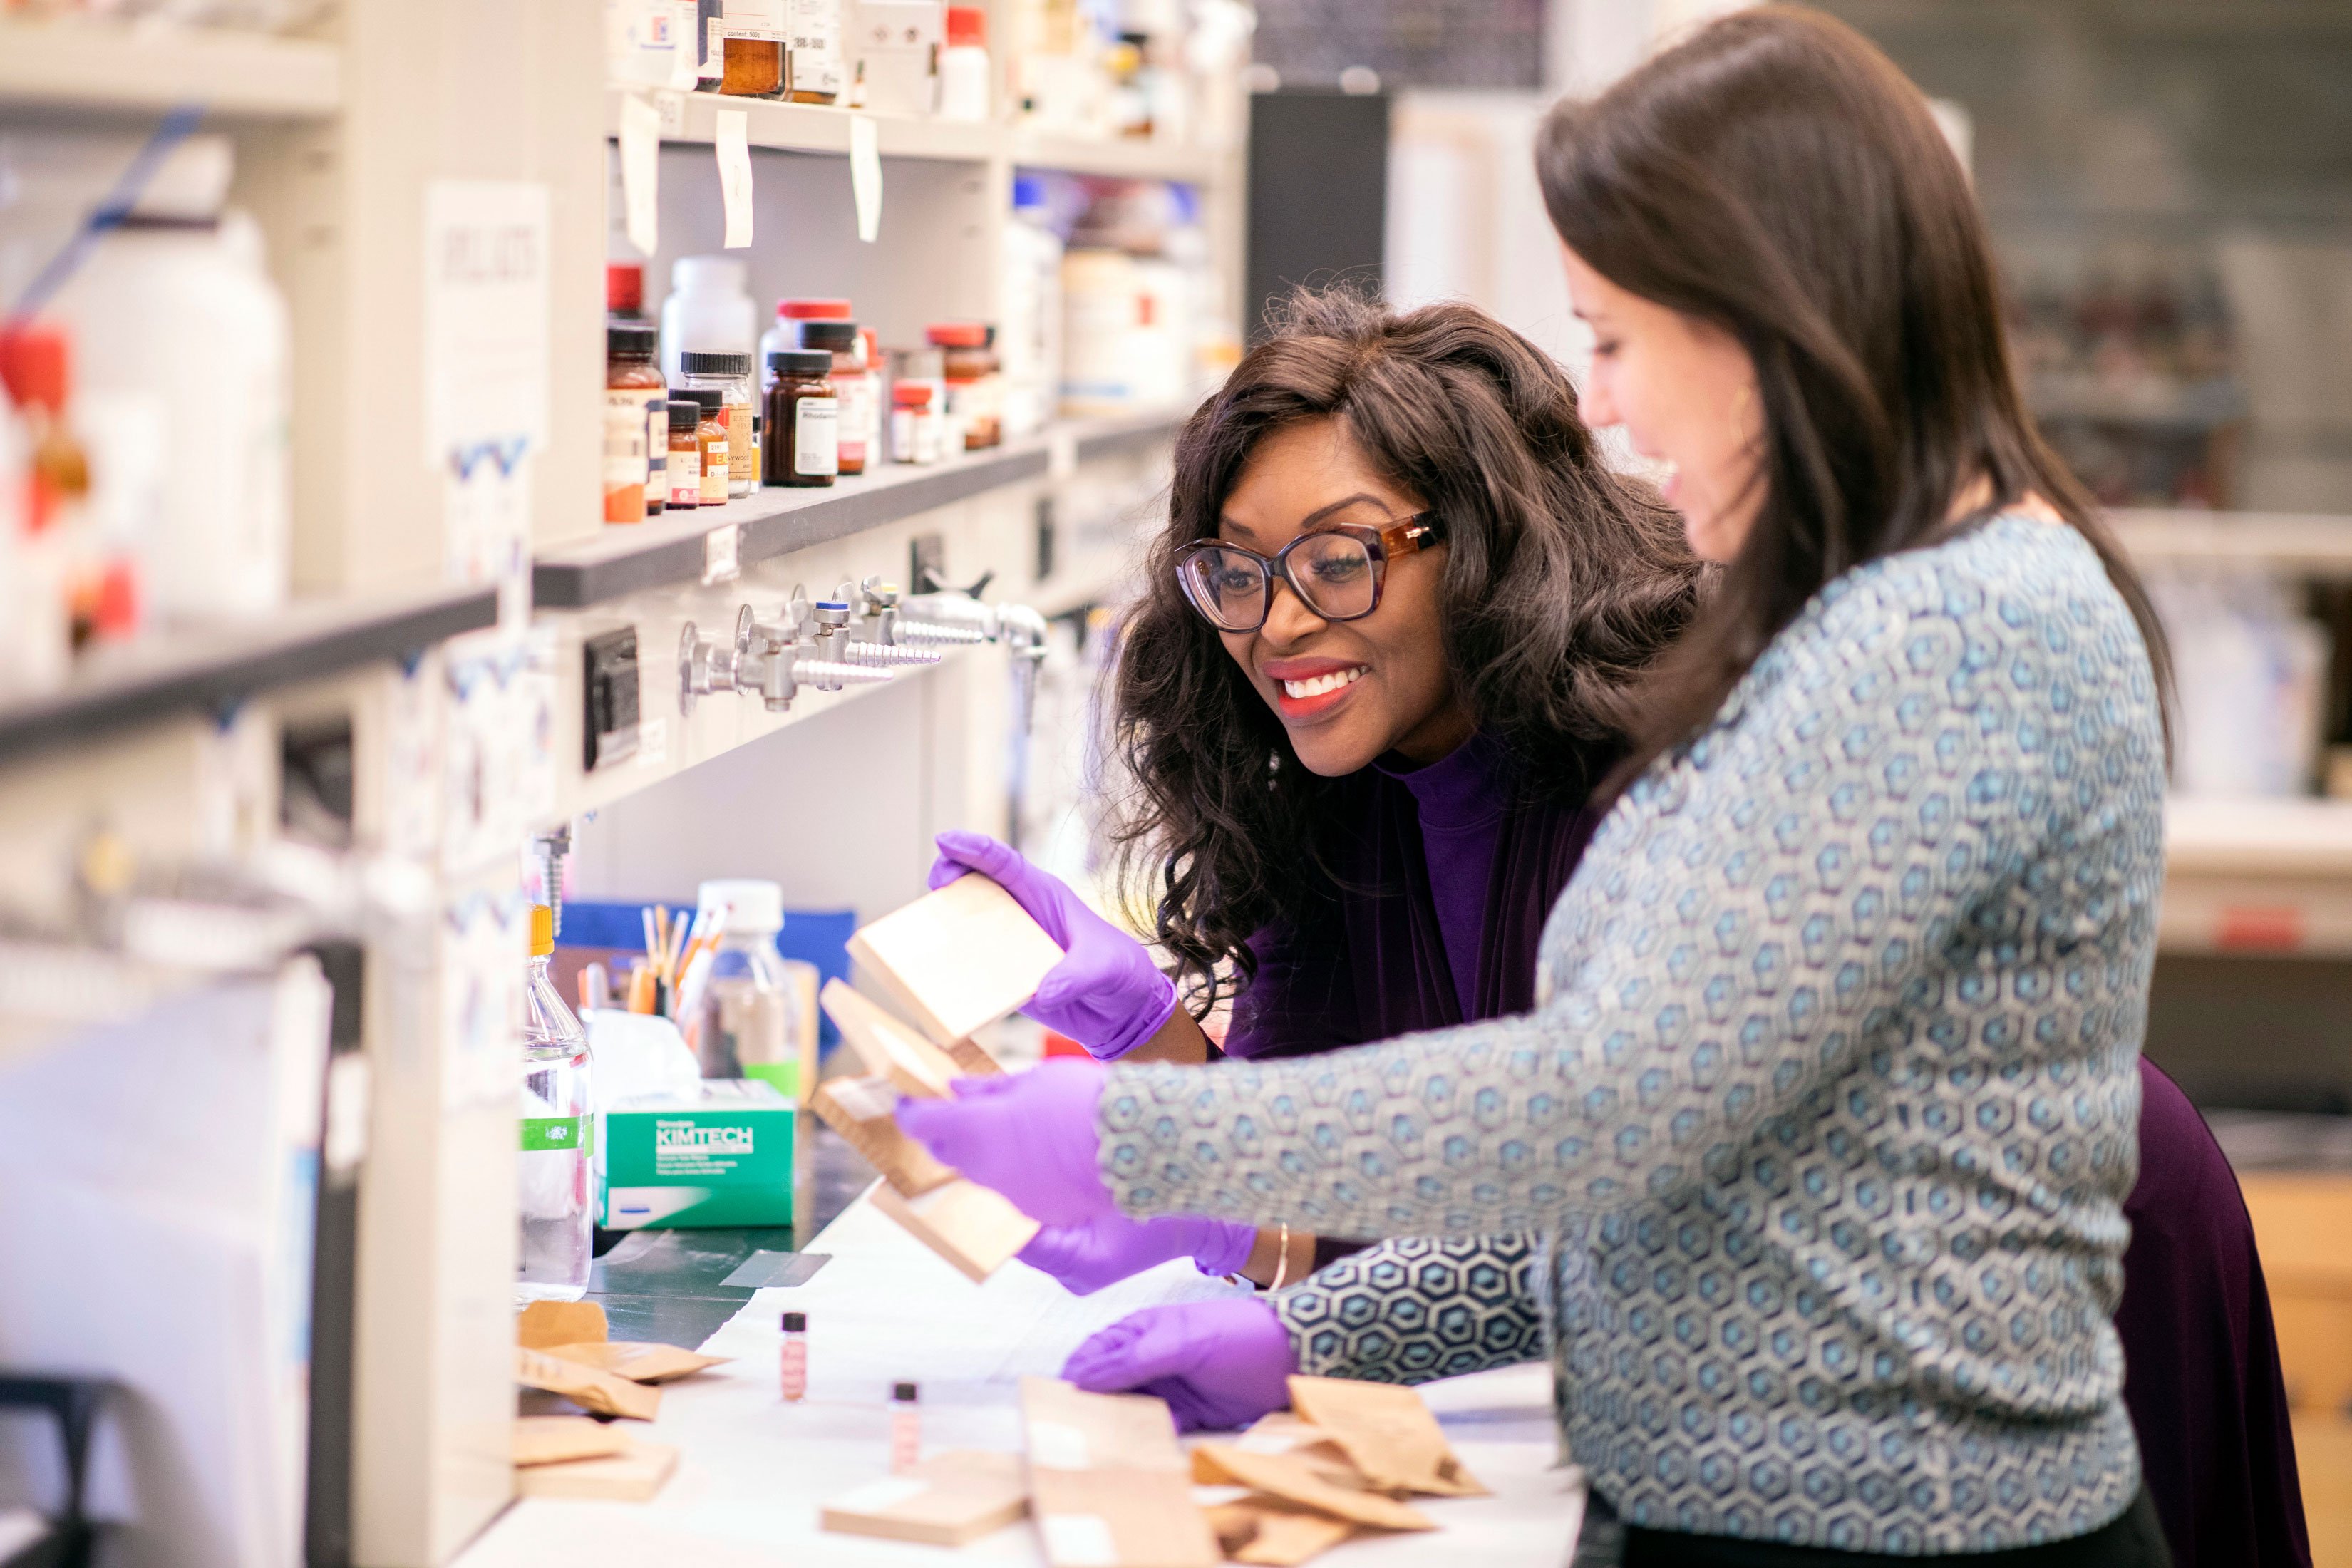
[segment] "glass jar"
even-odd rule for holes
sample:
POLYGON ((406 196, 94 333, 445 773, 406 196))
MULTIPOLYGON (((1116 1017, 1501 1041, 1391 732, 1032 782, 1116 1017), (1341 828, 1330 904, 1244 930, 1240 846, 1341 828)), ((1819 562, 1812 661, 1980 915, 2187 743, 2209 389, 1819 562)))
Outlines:
POLYGON ((517 1300, 580 1300, 589 1284, 594 1214, 593 1114, 590 1093, 590 1054, 585 1034, 547 974, 552 946, 552 914, 547 906, 532 908, 530 952, 524 988, 523 1077, 520 1084, 519 1188, 520 1230, 517 1300))
POLYGON ((721 931, 711 958, 695 1032, 696 1050, 704 1078, 761 1079, 797 1103, 816 1079, 818 973, 813 965, 782 958, 774 941, 783 923, 782 889, 777 883, 752 879, 726 879, 703 882, 698 898, 702 910, 721 931))
POLYGON ((700 412, 695 433, 699 460, 699 502, 704 507, 724 505, 729 498, 731 458, 729 424, 721 391, 704 387, 688 395, 700 412))
POLYGON ((902 381, 893 386, 893 409, 891 427, 891 450, 896 461, 906 464, 930 464, 940 461, 939 416, 933 404, 933 386, 928 383, 902 381))
POLYGON ((767 412, 770 433, 763 479, 771 486, 828 486, 835 483, 838 470, 839 402, 831 383, 832 355, 820 350, 789 350, 771 354, 769 364, 775 376, 768 395, 767 412))
POLYGON ((604 436, 604 521, 631 522, 662 512, 667 500, 667 387, 656 363, 659 331, 646 322, 612 322, 607 327, 607 387, 604 436), (632 473, 635 478, 635 500, 633 503, 627 492, 632 473))
POLYGON ((845 476, 862 474, 867 465, 867 433, 871 414, 867 400, 870 395, 865 336, 854 321, 836 320, 813 320, 802 323, 801 333, 804 349, 829 353, 831 359, 830 379, 839 404, 838 472, 845 476))
POLYGON ((703 0, 700 9, 706 30, 704 55, 704 86, 726 95, 774 99, 782 97, 786 88, 787 51, 779 0, 703 0))
POLYGON ((667 404, 668 427, 667 475, 670 510, 694 509, 700 505, 701 485, 699 426, 701 422, 701 407, 698 400, 690 397, 672 400, 667 404))
POLYGON ((992 346, 993 329, 984 323, 965 321, 933 324, 927 331, 928 342, 941 352, 941 377, 945 384, 944 418, 950 434, 950 449, 977 450, 998 446, 1002 440, 1000 363, 992 346))
POLYGON ((752 360, 748 353, 681 352, 681 388, 698 395, 705 391, 719 391, 729 439, 728 497, 740 499, 759 488, 759 419, 751 384, 752 360))

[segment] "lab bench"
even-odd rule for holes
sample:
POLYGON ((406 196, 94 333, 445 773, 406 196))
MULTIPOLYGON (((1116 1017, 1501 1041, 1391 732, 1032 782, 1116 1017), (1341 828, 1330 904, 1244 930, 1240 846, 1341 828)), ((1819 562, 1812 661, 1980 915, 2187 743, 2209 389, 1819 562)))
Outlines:
MULTIPOLYGON (((857 1156, 827 1132, 811 1143, 814 1232, 802 1247, 830 1261, 796 1287, 751 1290, 723 1283, 748 1260, 791 1246, 791 1230, 639 1231, 600 1258, 591 1287, 617 1339, 659 1339, 732 1360, 666 1387, 657 1420, 630 1432, 680 1449, 678 1469, 647 1503, 529 1498, 509 1506, 457 1559, 458 1568, 501 1568, 562 1561, 572 1568, 691 1562, 699 1568, 809 1563, 941 1564, 945 1549, 818 1531, 824 1502, 888 1473, 890 1382, 911 1378, 920 1386, 924 1451, 1022 1448, 1017 1392, 1021 1376, 1052 1376, 1077 1342, 1143 1305, 1208 1298, 1245 1289, 1205 1279, 1181 1259, 1084 1298, 1016 1262, 977 1286, 927 1251, 860 1196, 829 1215, 860 1169, 857 1156), (808 1398, 788 1407, 777 1394, 778 1317, 787 1309, 809 1315, 808 1398)), ((1488 1498, 1416 1500, 1440 1526, 1431 1533, 1357 1539, 1319 1561, 1342 1568, 1480 1562, 1483 1568, 1555 1568, 1568 1561, 1583 1510, 1582 1473, 1559 1462, 1548 1367, 1533 1363, 1426 1385, 1423 1392, 1468 1469, 1494 1490, 1488 1498)), ((998 1563, 1043 1563, 1036 1529, 1025 1519, 971 1543, 960 1553, 998 1563)))

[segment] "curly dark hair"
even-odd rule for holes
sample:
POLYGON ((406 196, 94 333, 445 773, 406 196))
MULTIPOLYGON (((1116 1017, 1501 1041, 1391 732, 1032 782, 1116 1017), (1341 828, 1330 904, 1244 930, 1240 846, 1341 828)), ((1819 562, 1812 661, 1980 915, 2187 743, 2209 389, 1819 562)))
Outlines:
POLYGON ((1703 578, 1675 512, 1604 465, 1562 368, 1526 340, 1472 306, 1444 303, 1397 314, 1353 289, 1298 290, 1273 313, 1272 335, 1254 348, 1177 436, 1168 525, 1150 554, 1145 595, 1127 619, 1111 678, 1113 749, 1136 785, 1112 828, 1126 889, 1156 905, 1156 937, 1176 960, 1178 984, 1199 1016, 1255 975, 1250 935, 1297 920, 1309 900, 1334 893, 1322 838, 1338 780, 1319 778, 1299 763, 1285 729, 1179 588, 1173 558, 1184 545, 1216 533, 1223 503, 1261 439, 1297 422, 1336 417, 1374 467, 1442 519, 1444 656, 1476 726, 1504 744, 1521 789, 1586 795, 1634 727, 1626 697, 1633 681, 1689 622, 1703 578))

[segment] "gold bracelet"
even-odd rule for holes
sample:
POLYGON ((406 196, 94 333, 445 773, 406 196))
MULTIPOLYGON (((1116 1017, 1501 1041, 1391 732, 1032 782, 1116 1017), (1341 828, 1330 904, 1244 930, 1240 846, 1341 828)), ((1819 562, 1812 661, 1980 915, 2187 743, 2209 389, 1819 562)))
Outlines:
POLYGON ((1280 1225, 1276 1271, 1271 1283, 1267 1288, 1269 1293, 1279 1290, 1285 1282, 1288 1266, 1288 1249, 1290 1239, 1290 1231, 1286 1222, 1280 1225))

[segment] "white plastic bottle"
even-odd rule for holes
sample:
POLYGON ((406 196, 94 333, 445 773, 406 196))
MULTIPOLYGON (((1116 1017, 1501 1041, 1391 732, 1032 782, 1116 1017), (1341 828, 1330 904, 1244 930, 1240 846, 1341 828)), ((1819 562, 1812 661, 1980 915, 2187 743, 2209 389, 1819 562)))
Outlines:
POLYGON ((937 119, 963 122, 983 122, 991 117, 990 59, 986 46, 985 12, 979 6, 949 5, 946 9, 946 44, 938 56, 939 95, 937 119))
POLYGON ((51 306, 76 341, 80 422, 94 439, 91 527, 104 549, 126 551, 136 563, 153 617, 166 623, 257 617, 280 609, 288 598, 290 547, 290 331, 286 303, 268 274, 259 228, 247 214, 221 210, 232 166, 226 138, 194 137, 176 150, 123 224, 107 233, 51 306))
POLYGON ((661 358, 666 377, 675 384, 681 375, 678 356, 683 351, 753 353, 759 333, 755 308, 746 289, 746 263, 731 258, 708 255, 680 258, 673 264, 671 289, 661 309, 661 358))
POLYGON ((1038 430, 1055 410, 1061 374, 1063 242, 1052 227, 1044 181, 1034 175, 1017 175, 1013 182, 1013 220, 1003 228, 1004 257, 998 340, 1003 392, 1003 433, 1009 440, 1038 430))
POLYGON ((520 1088, 518 1169, 520 1228, 516 1300, 579 1300, 589 1283, 595 1209, 593 1109, 588 1037, 547 974, 552 942, 552 910, 542 905, 532 908, 531 949, 524 992, 523 1077, 520 1088))

